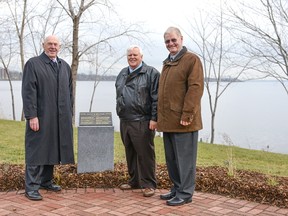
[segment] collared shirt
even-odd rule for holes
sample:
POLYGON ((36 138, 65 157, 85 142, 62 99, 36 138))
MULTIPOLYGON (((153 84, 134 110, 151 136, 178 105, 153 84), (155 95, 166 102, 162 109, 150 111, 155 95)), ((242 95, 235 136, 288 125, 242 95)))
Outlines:
MULTIPOLYGON (((55 58, 50 58, 51 61, 57 63, 59 63, 57 61, 57 57, 55 58)), ((49 58, 49 56, 44 52, 47 57, 49 58)))
POLYGON ((141 62, 138 67, 137 67, 134 69, 132 69, 129 65, 129 73, 132 73, 141 67, 142 67, 142 62, 141 62))
POLYGON ((177 54, 172 56, 171 54, 169 57, 170 61, 173 61, 175 58, 177 54))
POLYGON ((169 58, 172 62, 173 61, 183 48, 184 47, 182 47, 179 52, 178 52, 174 55, 172 56, 170 53, 169 58))
POLYGON ((54 70, 55 68, 57 72, 58 70, 58 65, 57 58, 53 58, 55 59, 51 59, 52 63, 52 65, 54 68, 54 70))

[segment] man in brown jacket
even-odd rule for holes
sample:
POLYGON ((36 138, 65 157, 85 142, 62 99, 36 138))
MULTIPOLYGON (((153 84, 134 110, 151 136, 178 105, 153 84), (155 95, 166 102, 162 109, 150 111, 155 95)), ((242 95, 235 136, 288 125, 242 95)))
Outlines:
POLYGON ((168 172, 173 185, 169 193, 160 195, 161 200, 166 200, 167 205, 176 206, 192 202, 192 197, 195 189, 196 169, 198 130, 202 129, 201 108, 201 98, 203 94, 204 86, 204 79, 202 65, 198 56, 188 51, 186 47, 182 45, 183 41, 183 37, 179 29, 174 27, 169 27, 164 34, 164 40, 169 53, 168 59, 164 59, 162 71, 159 82, 158 97, 158 113, 157 130, 163 132, 163 136, 166 161, 168 172))

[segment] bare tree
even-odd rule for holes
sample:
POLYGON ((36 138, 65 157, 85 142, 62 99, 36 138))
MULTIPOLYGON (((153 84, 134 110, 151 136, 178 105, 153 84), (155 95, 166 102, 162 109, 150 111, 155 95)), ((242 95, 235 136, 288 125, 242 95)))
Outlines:
POLYGON ((288 4, 287 0, 259 0, 250 2, 244 1, 236 8, 231 7, 230 12, 235 20, 234 32, 236 33, 243 43, 245 48, 245 54, 246 56, 254 59, 255 65, 254 70, 264 74, 265 77, 269 76, 274 78, 280 82, 288 95, 288 89, 284 82, 288 80, 288 40, 287 36, 288 26, 288 4))
POLYGON ((27 10, 27 1, 29 0, 23 0, 22 2, 16 1, 10 2, 12 1, 7 1, 7 4, 13 21, 15 26, 16 32, 19 42, 21 66, 22 71, 23 71, 25 62, 24 53, 24 32, 26 20, 27 10), (18 10, 20 7, 21 9, 21 14, 19 17, 18 10), (14 3, 14 5, 11 4, 14 3), (19 19, 20 16, 20 21, 19 19))
MULTIPOLYGON (((110 14, 113 13, 117 15, 109 1, 105 0, 91 0, 87 1, 81 0, 70 0, 66 1, 60 0, 56 0, 48 2, 34 1, 28 4, 27 0, 22 1, 14 0, 13 1, 3 0, 4 4, 6 4, 10 14, 9 17, 15 28, 16 34, 18 40, 21 69, 23 71, 25 61, 25 57, 39 55, 42 48, 41 43, 47 33, 57 33, 63 41, 61 53, 67 54, 68 50, 71 55, 65 57, 71 58, 71 65, 73 80, 73 93, 74 99, 76 94, 76 83, 78 70, 80 62, 85 60, 86 56, 92 48, 104 44, 108 44, 106 52, 108 54, 113 46, 118 47, 121 40, 126 42, 137 41, 143 42, 148 36, 147 32, 144 32, 139 24, 131 24, 127 25, 118 18, 116 22, 110 21, 110 14), (25 40, 25 46, 29 46, 31 49, 27 50, 24 56, 24 38, 25 40), (68 19, 73 20, 70 26, 68 19)), ((119 61, 117 56, 115 59, 110 58, 110 66, 105 63, 106 70, 111 70, 114 64, 119 61)), ((107 61, 104 57, 99 62, 99 55, 97 64, 103 68, 102 60, 107 61)), ((75 105, 72 111, 75 117, 75 105)), ((22 115, 22 121, 25 117, 22 115)), ((126 44, 121 42, 121 45, 126 44)))
MULTIPOLYGON (((76 93, 76 83, 79 64, 79 61, 81 57, 81 55, 83 55, 85 51, 80 52, 79 49, 79 30, 81 18, 85 11, 86 11, 91 7, 97 4, 98 2, 94 0, 89 0, 85 5, 85 1, 83 0, 80 1, 79 5, 77 1, 75 2, 77 3, 73 4, 72 0, 67 0, 68 6, 66 6, 59 0, 57 0, 57 1, 71 19, 73 24, 72 39, 72 61, 71 65, 73 84, 73 95, 75 99, 76 93)), ((75 116, 75 106, 73 106, 73 116, 75 116)), ((85 47, 86 51, 90 49, 86 47, 85 47)), ((105 1, 104 2, 104 6, 106 6, 105 1)), ((73 121, 75 122, 75 118, 73 121)))
POLYGON ((220 16, 205 14, 204 16, 200 15, 201 20, 195 20, 195 24, 191 24, 193 35, 186 33, 196 45, 198 52, 202 59, 205 78, 205 86, 209 100, 209 105, 211 116, 211 126, 210 143, 214 143, 215 135, 215 122, 218 103, 220 98, 230 85, 234 82, 238 81, 240 76, 243 74, 249 64, 248 61, 244 67, 240 67, 237 64, 235 48, 237 47, 237 41, 233 41, 233 38, 231 38, 230 33, 224 25, 223 11, 221 7, 220 12, 220 16), (207 18, 204 21, 203 17, 207 18))
POLYGON ((56 7, 56 1, 50 1, 45 4, 45 6, 40 13, 36 11, 32 13, 27 16, 27 25, 29 33, 29 35, 27 35, 27 39, 26 42, 29 46, 35 48, 33 49, 29 49, 29 51, 33 51, 33 53, 29 53, 35 56, 39 56, 42 51, 43 51, 42 44, 42 43, 47 35, 48 34, 56 34, 56 29, 66 20, 64 19, 63 18, 63 9, 60 8, 60 9, 56 7))
MULTIPOLYGON (((102 32, 105 28, 107 32, 112 26, 107 25, 105 22, 105 15, 103 10, 108 10, 108 12, 112 12, 112 6, 109 1, 105 0, 95 0, 83 1, 85 0, 78 1, 68 0, 67 3, 68 5, 63 4, 60 0, 57 1, 71 19, 72 21, 72 45, 71 43, 72 61, 71 66, 73 81, 73 94, 75 99, 76 91, 76 83, 79 64, 81 59, 89 50, 98 45, 102 43, 106 43, 115 39, 118 39, 122 37, 131 37, 136 38, 135 34, 141 34, 141 32, 138 25, 134 24, 128 26, 118 25, 118 31, 111 31, 100 39, 96 36, 97 40, 89 39, 85 41, 88 38, 83 36, 81 42, 79 38, 80 24, 83 25, 85 21, 89 20, 90 28, 89 28, 90 32, 92 27, 98 24, 100 27, 100 32, 102 32), (95 20, 97 12, 102 14, 101 19, 95 20), (82 17, 85 20, 81 23, 82 17), (85 17, 86 12, 88 13, 87 17, 85 17)), ((75 105, 73 108, 73 116, 75 116, 75 105)), ((141 40, 141 37, 138 37, 138 40, 141 40)), ((75 123, 75 117, 74 120, 75 123)))
MULTIPOLYGON (((6 1, 6 2, 8 6, 12 20, 14 24, 17 36, 19 42, 19 46, 20 54, 19 52, 20 58, 21 66, 21 70, 23 73, 25 61, 24 48, 24 32, 26 19, 27 9, 27 0, 20 1, 8 1, 10 0, 6 1), (19 16, 19 8, 21 9, 20 12, 21 13, 19 16), (19 19, 20 16, 20 21, 19 19)), ((21 120, 24 121, 24 114, 22 109, 21 120)))
MULTIPOLYGON (((11 16, 9 16, 11 17, 6 19, 6 24, 10 23, 11 19, 15 27, 15 31, 19 40, 20 60, 22 64, 22 70, 24 66, 23 38, 25 22, 25 15, 26 11, 27 1, 23 1, 23 4, 16 1, 10 2, 12 1, 3 1, 3 3, 7 5, 11 16), (18 8, 23 8, 23 13, 22 20, 21 17, 19 22, 18 8)), ((6 32, 3 32, 1 35, 5 37, 2 41, 1 46, 1 62, 4 68, 9 83, 12 102, 12 106, 13 120, 15 120, 16 119, 15 114, 15 109, 14 98, 13 87, 9 70, 9 66, 11 62, 12 58, 15 53, 12 49, 12 41, 11 32, 8 26, 3 24, 0 27, 5 28, 6 32), (4 47, 6 47, 5 51, 4 47)), ((23 118, 23 114, 21 118, 22 119, 23 118)))
MULTIPOLYGON (((4 64, 9 55, 16 65, 20 66, 22 72, 25 64, 25 57, 39 55, 39 53, 42 48, 41 43, 43 40, 45 35, 49 28, 54 28, 53 32, 57 26, 60 21, 61 17, 61 13, 57 16, 53 15, 55 8, 54 1, 47 3, 43 8, 38 4, 41 2, 34 1, 29 4, 27 0, 22 1, 14 0, 12 1, 6 0, 1 3, 6 5, 8 9, 6 16, 6 21, 7 26, 1 25, 6 30, 4 33, 8 34, 7 29, 9 29, 9 37, 4 38, 6 42, 10 38, 13 42, 13 47, 9 47, 12 49, 6 49, 4 54, 2 51, 2 57, 6 55, 6 59, 2 58, 2 64, 4 64), (24 39, 26 46, 34 47, 34 54, 33 49, 25 50, 24 45, 24 39), (16 62, 17 56, 20 57, 20 64, 16 62), (30 32, 25 33, 26 26, 30 32), (12 27, 14 29, 12 32, 12 27)), ((6 73, 9 73, 8 64, 6 69, 4 65, 6 73)), ((24 120, 23 110, 20 119, 24 120)), ((10 78, 10 73, 6 75, 10 78)), ((10 44, 5 45, 12 45, 12 41, 10 44)), ((10 93, 13 94, 13 89, 10 93)), ((1 18, 5 17, 5 16, 1 16, 1 18)), ((10 90, 12 87, 10 85, 10 90)), ((16 108, 14 106, 13 110, 16 108)), ((12 102, 14 104, 13 99, 12 102)))
POLYGON ((1 40, 0 45, 0 61, 4 69, 6 75, 8 79, 10 89, 11 99, 11 103, 13 120, 16 120, 15 110, 14 95, 13 87, 10 73, 9 69, 9 65, 10 65, 12 59, 16 53, 14 49, 13 51, 13 47, 15 47, 15 45, 12 40, 11 34, 9 28, 2 23, 1 27, 5 27, 5 31, 2 31, 0 37, 1 40))
MULTIPOLYGON (((98 80, 99 75, 102 76, 107 74, 125 55, 116 56, 115 52, 111 46, 111 52, 107 53, 106 49, 102 50, 101 48, 101 44, 100 44, 96 46, 91 50, 91 64, 94 68, 95 74, 95 78, 91 97, 89 109, 89 112, 93 111, 92 110, 93 103, 96 90, 97 87, 100 82, 99 78, 98 80)), ((109 47, 109 44, 103 44, 104 46, 108 45, 109 47)))

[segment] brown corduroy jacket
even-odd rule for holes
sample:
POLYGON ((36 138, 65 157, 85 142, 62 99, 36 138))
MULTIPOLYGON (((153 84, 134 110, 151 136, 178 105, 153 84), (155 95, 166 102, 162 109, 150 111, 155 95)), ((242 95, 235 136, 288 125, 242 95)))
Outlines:
POLYGON ((157 111, 158 113, 157 130, 161 132, 190 132, 202 129, 201 106, 201 100, 204 89, 204 78, 202 64, 198 56, 188 51, 186 47, 183 48, 174 60, 170 61, 168 58, 164 60, 161 74, 159 82, 158 97, 158 104, 157 111), (183 126, 180 124, 180 120, 192 122, 187 126, 183 126))

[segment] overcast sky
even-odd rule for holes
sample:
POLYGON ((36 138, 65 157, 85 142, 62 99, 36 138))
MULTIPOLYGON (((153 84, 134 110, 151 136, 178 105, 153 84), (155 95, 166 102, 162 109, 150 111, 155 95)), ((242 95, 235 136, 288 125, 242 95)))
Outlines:
MULTIPOLYGON (((118 14, 127 22, 132 23, 136 22, 143 23, 144 29, 150 32, 154 32, 150 34, 151 42, 147 47, 143 46, 144 57, 144 61, 161 71, 162 65, 162 61, 167 57, 168 53, 164 43, 163 34, 166 29, 170 26, 176 26, 187 31, 192 30, 189 20, 199 17, 199 12, 204 11, 213 11, 217 9, 219 10, 219 4, 220 0, 149 0, 141 1, 129 0, 111 0, 118 14)), ((185 44, 185 39, 190 40, 184 35, 184 46, 185 44)))
MULTIPOLYGON (((168 53, 164 43, 163 34, 168 27, 173 26, 179 27, 184 37, 184 45, 186 45, 189 49, 191 45, 191 39, 187 36, 183 30, 184 28, 190 36, 193 32, 191 25, 194 19, 198 19, 200 12, 212 14, 215 10, 219 11, 221 0, 147 0, 143 1, 127 0, 110 0, 115 10, 118 14, 120 18, 124 20, 127 25, 135 23, 141 24, 143 31, 147 32, 151 32, 148 36, 150 40, 145 44, 139 44, 143 49, 145 62, 161 71, 162 65, 162 61, 167 57, 168 53)), ((122 67, 127 66, 127 61, 125 57, 116 69, 112 72, 117 74, 122 67)), ((79 72, 87 72, 90 68, 84 68, 84 70, 79 72)), ((233 0, 233 4, 237 2, 241 0, 233 0)), ((124 54, 123 50, 119 51, 124 54)), ((3 10, 8 13, 8 10, 3 10)))

